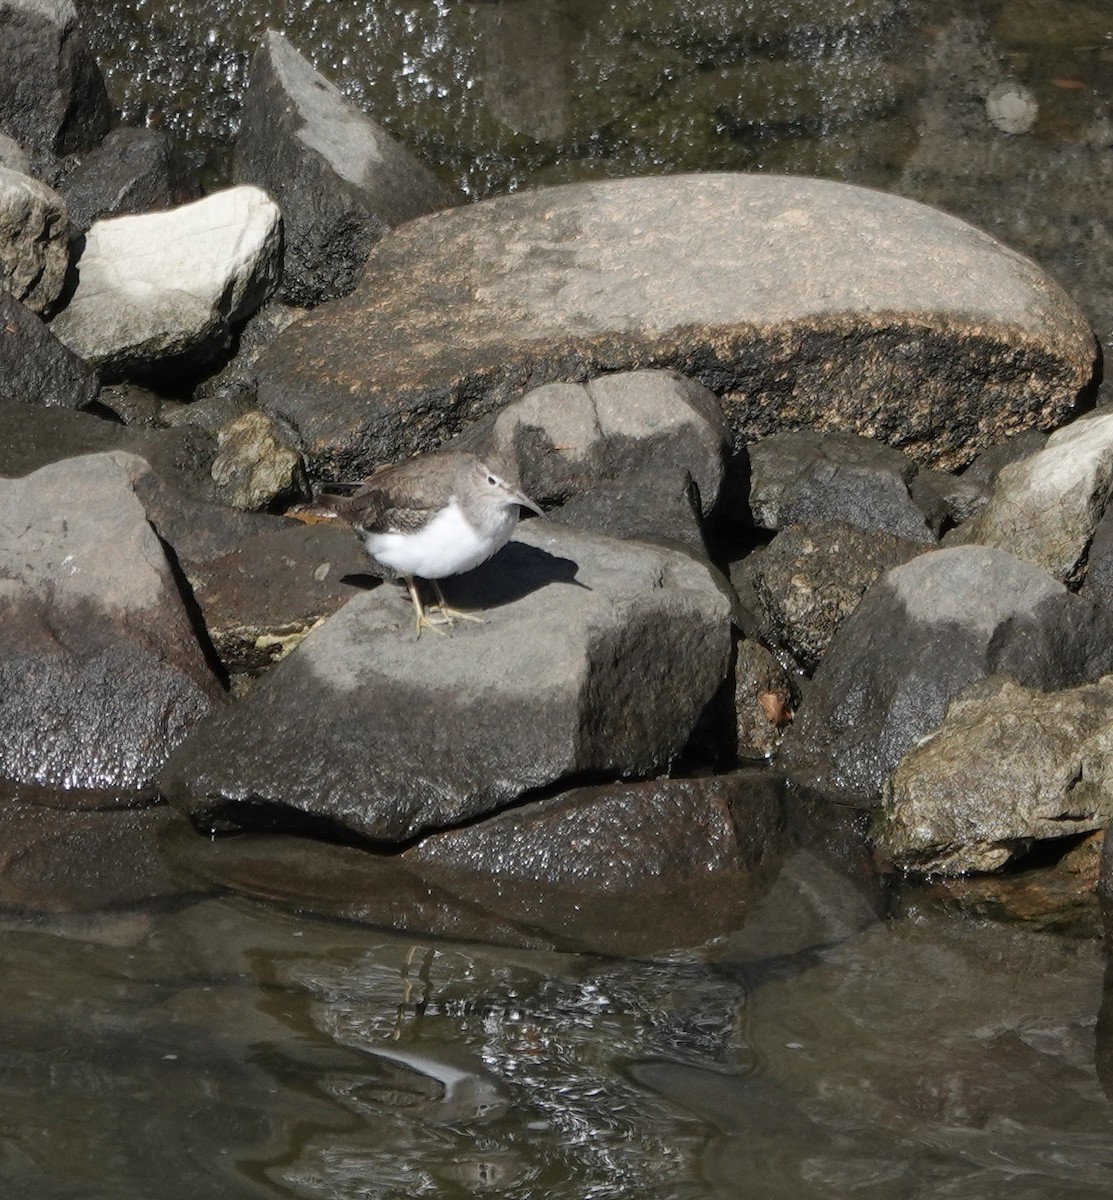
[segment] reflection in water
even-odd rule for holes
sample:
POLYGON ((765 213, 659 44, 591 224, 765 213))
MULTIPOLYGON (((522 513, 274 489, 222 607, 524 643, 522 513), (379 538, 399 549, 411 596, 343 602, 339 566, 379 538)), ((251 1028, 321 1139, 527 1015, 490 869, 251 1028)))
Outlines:
POLYGON ((491 1194, 531 1200, 593 1197, 725 1200, 743 1195, 835 1199, 858 1191, 874 1200, 1108 1196, 1113 1186, 1113 1104, 1103 1094, 1094 1068, 1094 1017, 1102 989, 1099 945, 923 914, 895 923, 872 924, 796 956, 780 954, 772 971, 742 943, 714 964, 682 958, 636 961, 406 939, 347 924, 315 921, 224 899, 165 913, 53 927, 9 924, 0 934, 5 1035, 0 1054, 0 1193, 10 1196, 182 1200, 205 1196, 326 1200, 491 1194))

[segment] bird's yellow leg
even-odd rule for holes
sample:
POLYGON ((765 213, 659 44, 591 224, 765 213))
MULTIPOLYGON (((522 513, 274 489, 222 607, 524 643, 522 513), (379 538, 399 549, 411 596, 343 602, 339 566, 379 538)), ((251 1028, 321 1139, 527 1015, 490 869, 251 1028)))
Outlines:
POLYGON ((415 610, 416 618, 415 622, 416 636, 419 638, 423 629, 427 628, 441 636, 446 636, 444 631, 436 627, 442 622, 431 622, 426 615, 414 577, 407 575, 403 577, 410 595, 415 610))
POLYGON ((476 623, 486 623, 485 618, 454 608, 448 605, 437 580, 430 580, 437 597, 437 608, 444 618, 446 623, 450 624, 459 619, 470 621, 476 623))

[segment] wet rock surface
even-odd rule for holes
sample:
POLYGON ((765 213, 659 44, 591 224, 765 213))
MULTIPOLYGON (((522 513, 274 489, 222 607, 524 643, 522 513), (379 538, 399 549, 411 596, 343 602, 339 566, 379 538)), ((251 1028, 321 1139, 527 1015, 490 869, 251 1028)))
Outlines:
POLYGON ((947 704, 967 685, 998 671, 1028 686, 1052 690, 1092 681, 1113 669, 1110 613, 1070 593, 1048 574, 990 547, 969 546, 928 552, 884 575, 840 627, 814 677, 812 689, 783 745, 782 764, 803 781, 842 802, 875 806, 886 778, 909 748, 941 724, 947 704))
POLYGON ((461 198, 438 180, 434 173, 377 123, 352 104, 301 55, 282 34, 272 30, 264 34, 254 58, 235 150, 235 181, 258 185, 276 200, 284 215, 286 256, 281 295, 288 303, 309 307, 351 292, 372 245, 392 228, 412 218, 459 203, 461 198))
POLYGON ((493 561, 446 587, 448 600, 462 609, 482 609, 486 625, 460 624, 448 638, 414 638, 410 601, 394 587, 380 587, 350 602, 262 680, 245 699, 208 724, 175 757, 161 782, 167 793, 200 824, 248 825, 276 807, 313 815, 376 841, 394 842, 491 811, 534 789, 587 773, 620 776, 658 771, 680 753, 726 677, 729 651, 729 604, 704 567, 679 553, 602 539, 539 522, 523 528, 493 561))
POLYGON ((102 74, 91 52, 72 0, 6 0, 0 8, 0 22, 6 33, 0 52, 0 126, 23 146, 37 170, 49 171, 57 157, 93 147, 108 130, 112 111, 102 74))
POLYGON ((352 478, 380 461, 435 447, 470 421, 505 406, 534 384, 650 365, 677 368, 717 391, 738 440, 803 426, 848 429, 899 446, 915 459, 950 468, 1022 427, 1052 425, 1068 413, 1094 372, 1094 337, 1074 304, 1033 265, 969 227, 906 200, 816 180, 726 175, 613 181, 518 195, 423 217, 383 239, 371 253, 365 285, 284 332, 259 362, 260 402, 300 431, 315 474, 352 478))
POLYGON ((743 568, 754 588, 761 610, 763 636, 772 644, 785 648, 805 670, 814 672, 842 622, 853 613, 864 594, 883 573, 925 552, 923 544, 878 531, 866 532, 855 526, 829 521, 818 521, 813 524, 786 526, 761 553, 750 556, 743 568))
POLYGON ((6 609, 0 670, 4 679, 0 697, 6 734, 0 752, 1 789, 18 795, 21 787, 127 794, 149 792, 168 754, 219 700, 221 691, 202 654, 161 547, 134 492, 133 479, 147 464, 126 454, 105 454, 44 468, 23 480, 3 480, 3 572, 6 609))
POLYGON ((47 407, 80 408, 94 400, 98 393, 99 377, 90 366, 61 343, 35 314, 7 293, 0 291, 0 399, 47 407))
POLYGON ((867 530, 876 530, 931 546, 937 540, 929 517, 914 501, 908 489, 916 473, 915 465, 903 454, 870 439, 849 434, 803 431, 769 436, 748 448, 751 481, 749 503, 755 525, 771 530, 826 521, 839 522, 867 530))

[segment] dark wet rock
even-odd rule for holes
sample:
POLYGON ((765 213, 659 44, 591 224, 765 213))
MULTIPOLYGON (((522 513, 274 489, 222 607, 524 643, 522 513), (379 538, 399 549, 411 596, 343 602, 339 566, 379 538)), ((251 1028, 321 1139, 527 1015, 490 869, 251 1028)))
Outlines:
POLYGON ((190 497, 215 500, 215 489, 210 472, 216 448, 215 438, 193 425, 169 429, 129 428, 88 413, 58 408, 38 408, 19 402, 0 400, 0 477, 19 477, 70 457, 121 449, 146 459, 157 472, 190 497))
POLYGON ((975 515, 988 500, 989 490, 966 476, 927 468, 918 471, 909 486, 909 495, 922 512, 932 533, 937 537, 946 529, 962 523, 975 515))
POLYGON ((283 333, 259 362, 261 402, 303 436, 314 474, 332 479, 357 476, 376 463, 435 447, 479 416, 499 409, 534 385, 647 366, 673 367, 720 394, 737 445, 792 428, 846 429, 901 447, 915 460, 950 468, 1021 427, 1052 425, 1070 411, 1093 372, 1096 344, 1082 313, 1035 266, 963 223, 902 198, 815 179, 711 174, 619 180, 526 192, 420 218, 386 236, 372 251, 363 281, 352 295, 323 307, 283 333))
POLYGON ((78 264, 79 283, 66 308, 53 321, 54 332, 73 350, 99 368, 106 378, 191 368, 205 363, 230 344, 233 328, 258 308, 275 289, 281 269, 281 218, 278 208, 260 189, 244 186, 215 193, 197 202, 163 212, 116 217, 98 221, 89 229, 78 264))
POLYGON ((0 635, 0 720, 6 732, 0 746, 2 790, 19 794, 20 788, 98 791, 121 795, 148 790, 169 753, 219 700, 221 691, 198 644, 167 561, 134 490, 133 480, 149 468, 141 459, 120 453, 91 456, 49 466, 23 479, 0 481, 4 493, 0 534, 6 613, 0 635))
POLYGON ((1094 534, 1087 551, 1085 576, 1080 595, 1113 608, 1113 506, 1107 508, 1094 530, 1094 534))
POLYGON ((253 408, 256 389, 254 364, 278 334, 305 315, 308 310, 289 306, 272 298, 242 324, 237 331, 234 355, 221 370, 201 381, 194 393, 197 400, 189 406, 192 411, 198 409, 198 403, 231 391, 250 395, 253 408))
POLYGON ((144 808, 70 810, 54 807, 17 803, 0 806, 0 903, 9 908, 63 912, 96 911, 179 894, 182 889, 171 879, 158 846, 168 826, 183 819, 176 811, 164 805, 144 808))
POLYGON ((795 699, 789 674, 772 653, 758 641, 743 637, 739 642, 735 658, 735 705, 738 755, 742 758, 767 758, 773 754, 794 714, 795 699))
POLYGON ((0 167, 0 287, 39 315, 50 311, 62 292, 70 262, 70 225, 63 200, 57 193, 37 179, 0 167))
MULTIPOLYGON (((1107 836, 1103 842, 1098 885, 1098 895, 1105 927, 1107 947, 1113 952, 1113 836, 1107 836)), ((1110 1065, 1113 1069, 1113 1048, 1110 1048, 1110 1065)), ((1113 1072, 1110 1073, 1110 1083, 1113 1087, 1113 1072)))
POLYGON ((310 525, 276 518, 224 540, 217 532, 226 524, 227 510, 213 508, 198 524, 198 531, 211 530, 212 540, 194 535, 180 539, 149 505, 148 513, 160 535, 172 543, 201 611, 209 637, 223 665, 232 675, 257 672, 284 657, 324 618, 337 611, 367 583, 360 575, 368 563, 358 540, 349 528, 326 524, 310 525))
POLYGON ((108 134, 100 145, 86 154, 60 186, 74 232, 85 233, 99 218, 146 213, 182 205, 201 198, 200 181, 168 135, 158 130, 119 127, 108 134))
POLYGON ((445 584, 449 601, 464 609, 482 609, 486 624, 459 623, 449 636, 414 638, 412 608, 403 591, 389 585, 358 596, 306 638, 297 651, 267 673, 245 699, 208 722, 175 757, 162 780, 166 792, 201 824, 247 826, 280 808, 313 815, 375 840, 396 842, 494 810, 530 791, 588 773, 621 777, 658 771, 682 750, 728 673, 729 605, 706 568, 679 552, 602 539, 537 521, 523 528, 489 564, 445 584))
POLYGON ((976 517, 951 535, 955 541, 972 542, 998 547, 1066 582, 1077 582, 1085 567, 1086 551, 1113 492, 1113 413, 1101 412, 1082 418, 1051 435, 1042 451, 1000 469, 989 501, 976 517))
MULTIPOLYGON (((1101 936, 1102 920, 1097 890, 1104 832, 1098 831, 1080 838, 1062 838, 1061 843, 1066 849, 1054 864, 994 874, 939 878, 925 886, 926 895, 966 914, 1000 921, 1019 922, 1039 930, 1076 937, 1088 938, 1101 936)), ((1055 850, 1057 843, 1046 843, 1045 851, 1055 850)))
POLYGON ((879 530, 924 544, 934 544, 935 536, 924 513, 911 498, 908 489, 917 469, 904 454, 870 439, 846 433, 806 431, 774 435, 748 447, 750 470, 750 506, 754 523, 765 529, 780 530, 791 524, 810 524, 821 521, 835 521, 871 530, 879 530))
POLYGON ((843 620, 850 616, 867 590, 885 572, 926 552, 923 544, 878 531, 869 531, 833 521, 819 521, 809 525, 792 525, 782 530, 759 555, 755 555, 748 572, 761 607, 763 633, 771 642, 788 650, 805 670, 814 671, 843 620))
POLYGON ((220 429, 217 436, 217 451, 212 468, 212 476, 221 497, 229 506, 249 511, 265 510, 283 502, 287 504, 308 497, 307 486, 301 457, 290 436, 271 416, 257 410, 237 416, 220 429))
POLYGON ((487 425, 465 435, 459 442, 481 453, 489 449, 510 456, 518 463, 523 490, 548 510, 557 508, 561 522, 612 536, 646 540, 678 540, 702 552, 701 522, 716 508, 723 483, 729 430, 713 392, 673 372, 647 370, 602 376, 585 384, 553 383, 532 390, 487 425))
POLYGON ((764 860, 782 856, 788 839, 779 780, 763 772, 750 771, 690 780, 669 779, 581 788, 519 807, 465 827, 430 835, 403 856, 419 873, 438 881, 466 876, 531 883, 584 896, 674 891, 717 873, 757 869, 764 860))
POLYGON ((1047 690, 1075 686, 1098 678, 1113 669, 1113 613, 1074 595, 1042 571, 992 547, 970 546, 930 551, 887 573, 873 586, 833 638, 795 722, 782 745, 781 766, 832 799, 868 807, 877 804, 883 784, 904 754, 942 723, 948 703, 967 685, 994 673, 1008 674, 1023 685, 1047 690))
POLYGON ((0 291, 0 399, 45 407, 81 408, 97 396, 99 381, 96 373, 90 366, 61 343, 42 320, 7 293, 0 291))
POLYGON ((1034 843, 1101 830, 1113 820, 1113 778, 1106 777, 1113 750, 1113 680, 1047 694, 1017 685, 1010 679, 997 677, 972 685, 952 701, 941 726, 907 752, 885 784, 881 806, 874 816, 873 830, 879 854, 899 868, 937 876, 993 871, 1028 853, 1034 843))
POLYGON ((1004 467, 1028 457, 1042 450, 1046 444, 1048 433, 1035 429, 1027 429, 979 453, 962 473, 962 478, 984 488, 988 497, 999 473, 1004 467))
POLYGON ((309 307, 351 292, 373 244, 392 228, 413 218, 459 203, 463 198, 440 183, 434 174, 376 122, 359 110, 301 56, 281 33, 267 31, 254 58, 235 149, 234 176, 237 182, 255 184, 267 191, 281 207, 285 224, 286 258, 281 294, 289 303, 309 307))
POLYGON ((102 75, 88 47, 72 0, 5 0, 0 6, 0 27, 5 31, 0 47, 0 127, 21 144, 38 172, 50 167, 56 157, 91 148, 108 132, 111 110, 102 75))

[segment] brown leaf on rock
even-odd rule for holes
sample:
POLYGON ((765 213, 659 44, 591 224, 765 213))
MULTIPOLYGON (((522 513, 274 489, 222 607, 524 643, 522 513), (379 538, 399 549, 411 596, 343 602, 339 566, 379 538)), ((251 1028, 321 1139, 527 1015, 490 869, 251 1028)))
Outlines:
POLYGON ((791 724, 794 715, 791 708, 779 694, 770 691, 761 693, 757 698, 758 702, 769 721, 778 728, 791 724))

